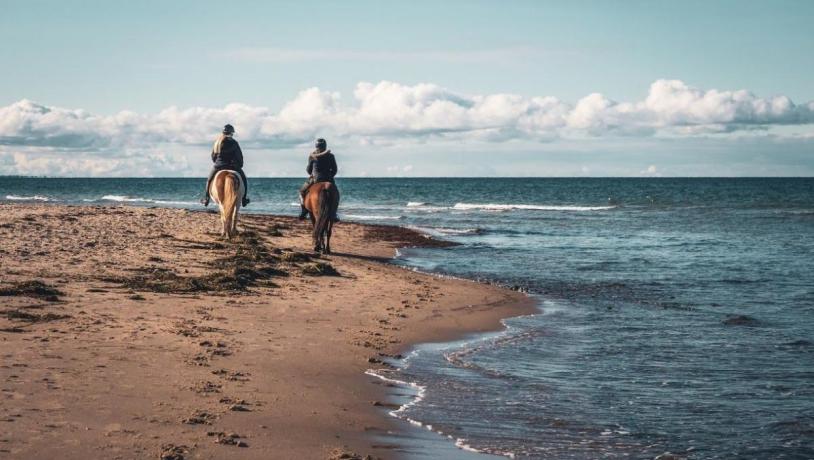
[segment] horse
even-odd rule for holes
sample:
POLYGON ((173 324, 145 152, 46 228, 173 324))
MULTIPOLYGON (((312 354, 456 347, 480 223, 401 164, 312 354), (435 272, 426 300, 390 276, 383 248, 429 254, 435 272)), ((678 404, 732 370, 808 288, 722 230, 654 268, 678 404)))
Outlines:
POLYGON ((231 170, 222 170, 217 172, 210 185, 209 193, 212 199, 217 203, 219 207, 222 226, 221 236, 230 239, 237 234, 237 227, 238 213, 241 203, 241 198, 244 194, 245 186, 242 182, 238 173, 231 170))
POLYGON ((304 205, 309 212, 313 230, 312 234, 314 247, 315 252, 331 253, 330 242, 334 222, 331 217, 335 214, 338 208, 339 200, 339 192, 334 183, 327 182, 318 182, 310 186, 303 201, 304 205))

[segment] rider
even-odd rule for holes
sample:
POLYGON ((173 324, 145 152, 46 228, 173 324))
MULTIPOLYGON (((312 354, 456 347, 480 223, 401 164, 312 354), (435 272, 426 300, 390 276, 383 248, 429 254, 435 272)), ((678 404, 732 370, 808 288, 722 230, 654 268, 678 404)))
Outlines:
MULTIPOLYGON (((309 178, 300 189, 301 214, 298 219, 303 220, 308 216, 308 211, 304 204, 304 198, 310 186, 315 183, 320 182, 329 182, 334 183, 334 177, 338 171, 337 163, 333 154, 327 148, 327 143, 324 139, 320 138, 315 141, 315 151, 310 154, 308 164, 306 170, 309 174, 309 178)), ((334 214, 332 218, 335 222, 339 221, 338 217, 334 214)))
POLYGON ((241 177, 244 184, 244 195, 242 199, 242 206, 246 207, 250 202, 247 196, 248 184, 243 168, 243 157, 241 149, 237 141, 232 138, 235 132, 234 127, 230 124, 226 124, 223 129, 222 133, 216 139, 213 146, 211 157, 214 164, 207 181, 206 185, 205 196, 200 201, 204 206, 208 206, 210 200, 209 191, 210 184, 216 173, 221 170, 235 170, 241 177))

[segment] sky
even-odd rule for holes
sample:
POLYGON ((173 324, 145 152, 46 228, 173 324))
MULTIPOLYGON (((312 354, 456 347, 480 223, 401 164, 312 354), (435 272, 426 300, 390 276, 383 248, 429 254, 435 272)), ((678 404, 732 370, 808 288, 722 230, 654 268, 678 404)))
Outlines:
POLYGON ((345 176, 814 176, 814 2, 804 1, 410 1, 155 2, 3 0, 0 34, 0 175, 99 176, 203 176, 208 172, 211 143, 225 122, 235 125, 249 176, 301 176, 315 137, 326 137, 345 176))

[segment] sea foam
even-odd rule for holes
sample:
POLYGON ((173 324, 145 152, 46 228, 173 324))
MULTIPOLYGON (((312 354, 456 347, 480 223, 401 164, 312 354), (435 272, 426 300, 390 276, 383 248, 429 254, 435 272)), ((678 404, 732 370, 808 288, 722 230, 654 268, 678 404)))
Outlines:
POLYGON ((39 195, 29 196, 7 195, 5 195, 6 200, 19 201, 41 201, 45 202, 52 201, 52 199, 46 196, 39 195))
POLYGON ((584 206, 562 205, 540 205, 518 204, 490 204, 456 203, 452 208, 459 210, 475 210, 498 211, 521 210, 559 211, 593 211, 614 209, 617 206, 584 206))

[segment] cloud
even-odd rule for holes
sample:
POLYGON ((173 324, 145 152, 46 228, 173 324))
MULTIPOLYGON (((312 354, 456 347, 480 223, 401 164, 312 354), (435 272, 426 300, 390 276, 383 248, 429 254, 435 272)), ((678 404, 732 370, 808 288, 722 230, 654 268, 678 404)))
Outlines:
POLYGON ((286 148, 309 141, 318 135, 342 142, 352 141, 364 145, 384 145, 411 141, 429 143, 464 139, 468 142, 549 142, 558 140, 612 137, 689 137, 719 133, 765 131, 779 126, 806 125, 814 123, 814 102, 797 105, 784 95, 762 98, 744 90, 734 91, 704 90, 691 87, 678 80, 658 80, 652 84, 644 101, 618 102, 596 92, 570 104, 553 97, 528 97, 510 94, 466 95, 432 84, 405 85, 387 81, 357 84, 351 103, 346 103, 339 93, 313 88, 303 90, 279 110, 236 103, 220 108, 191 107, 187 108, 170 107, 153 114, 142 114, 126 111, 111 115, 95 115, 84 110, 52 107, 24 100, 0 108, 0 145, 22 148, 43 147, 66 150, 92 151, 146 149, 161 145, 207 145, 225 122, 236 125, 241 143, 250 148, 286 148))

